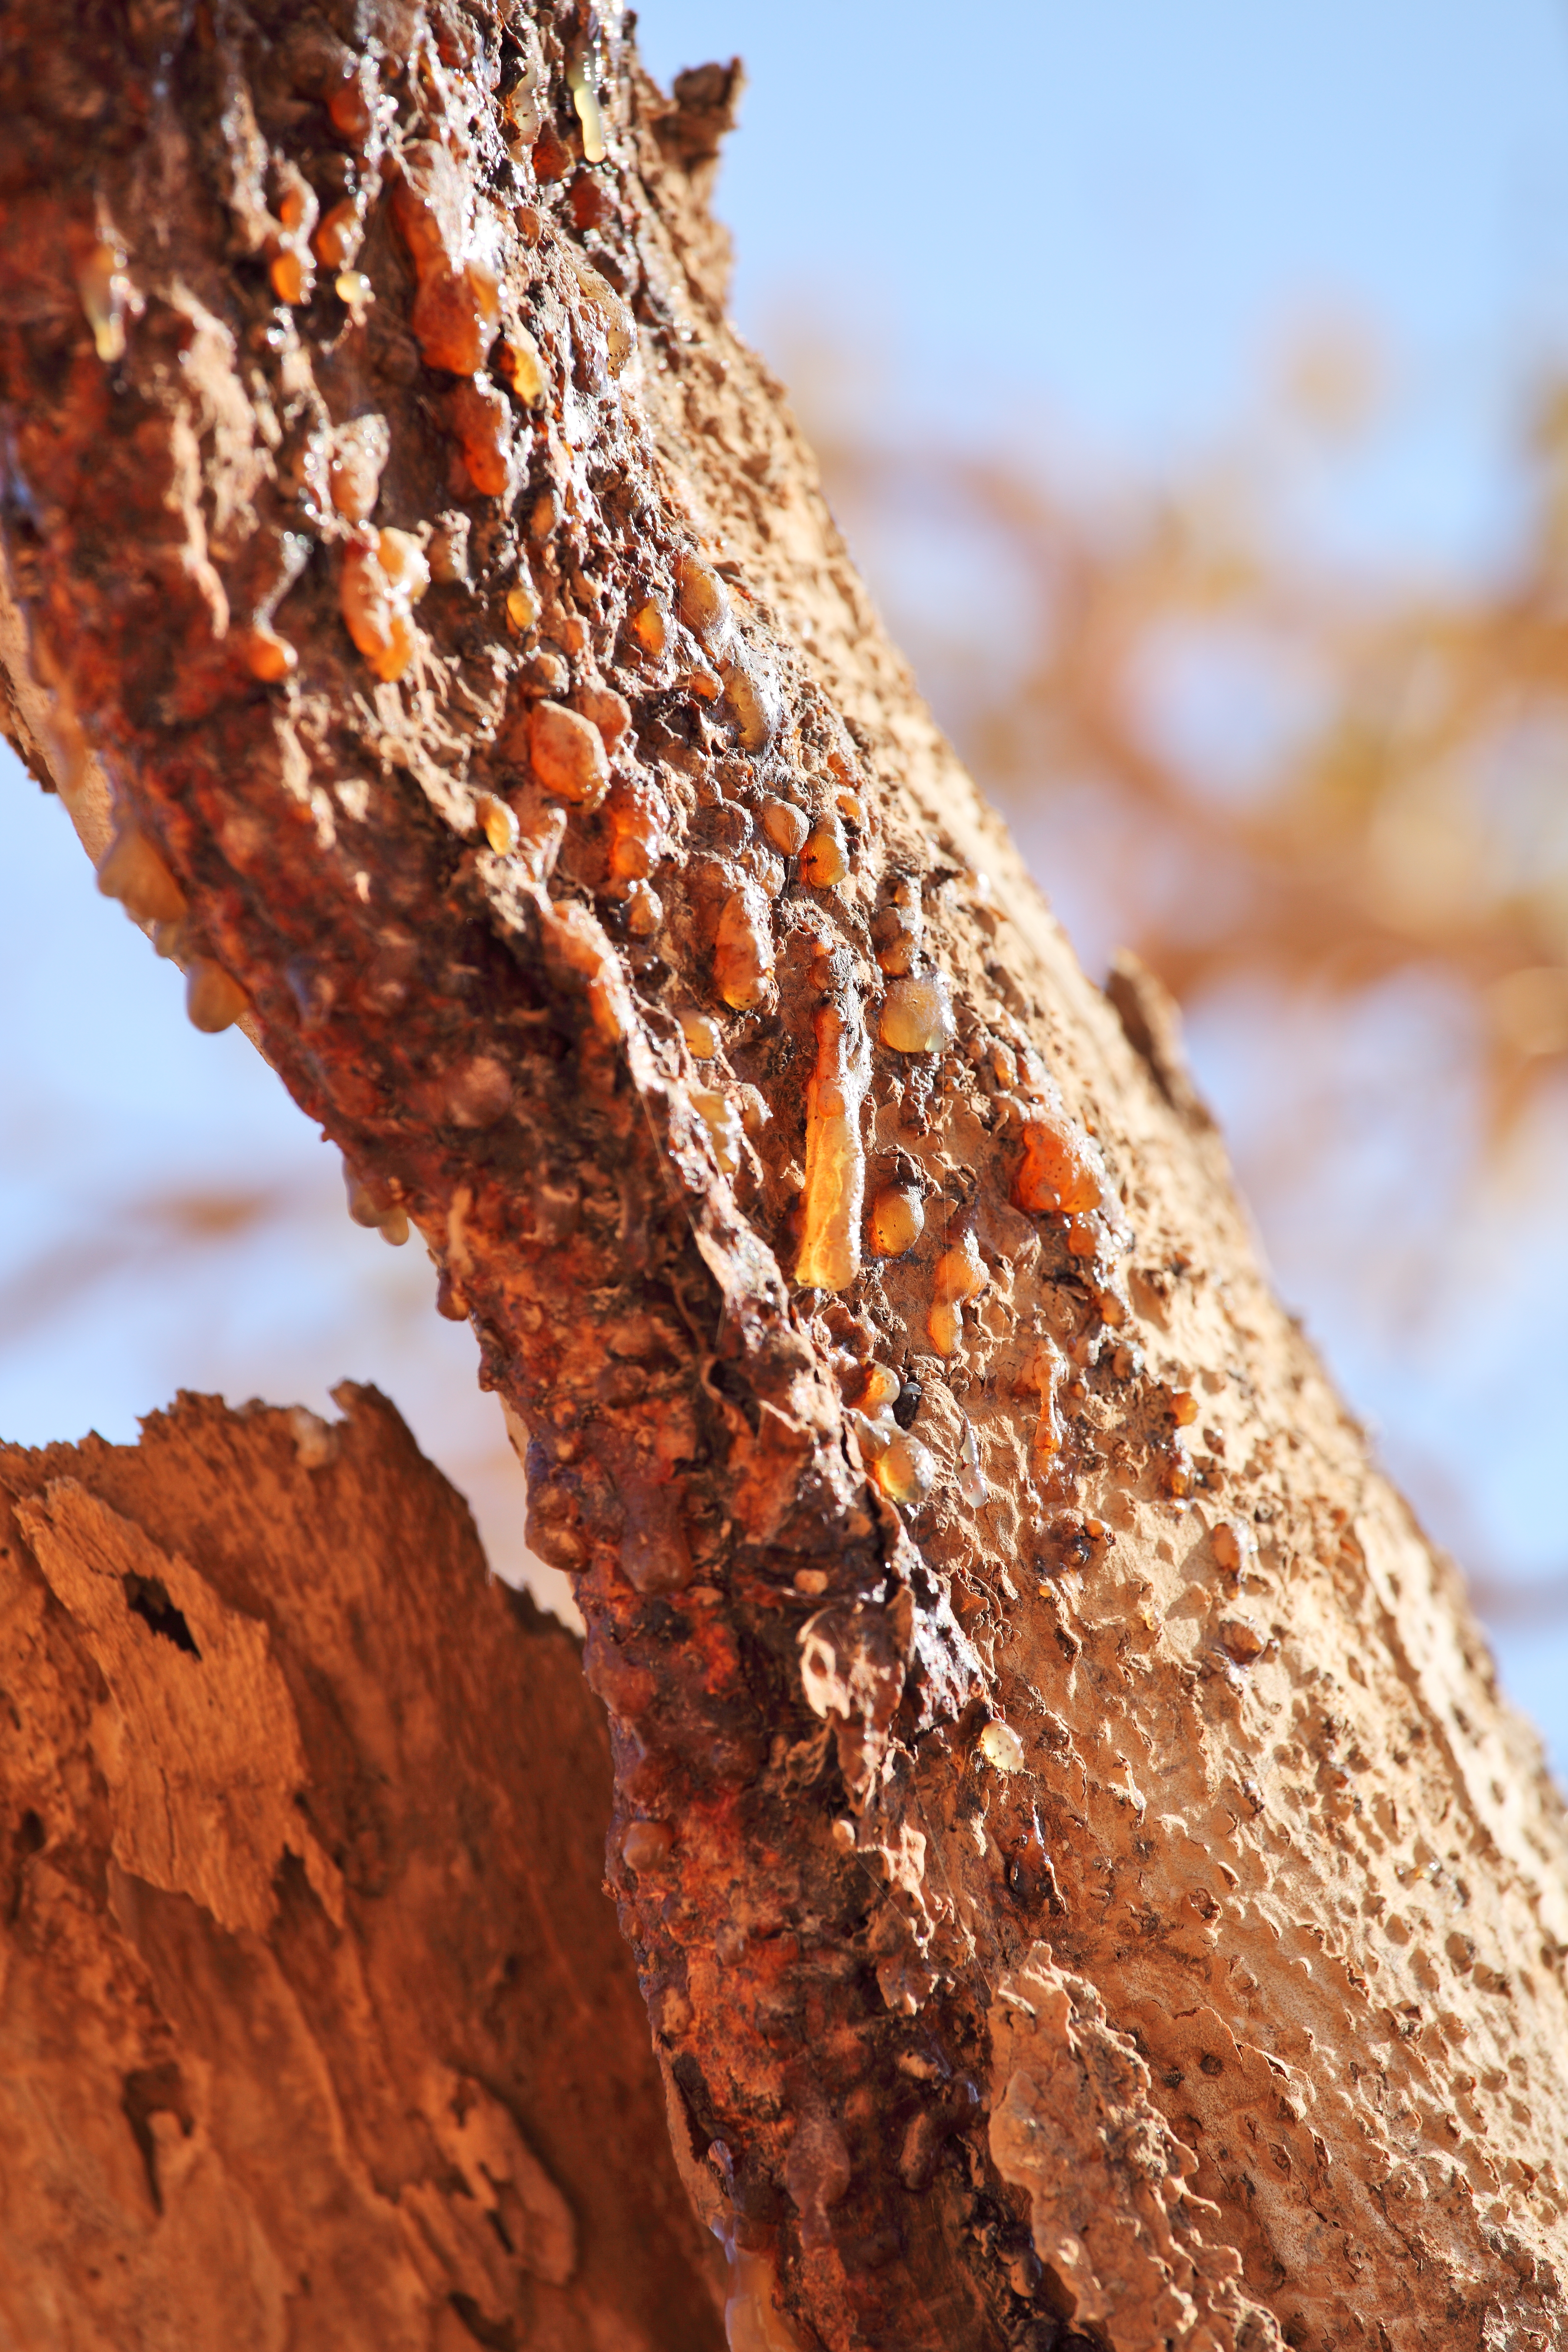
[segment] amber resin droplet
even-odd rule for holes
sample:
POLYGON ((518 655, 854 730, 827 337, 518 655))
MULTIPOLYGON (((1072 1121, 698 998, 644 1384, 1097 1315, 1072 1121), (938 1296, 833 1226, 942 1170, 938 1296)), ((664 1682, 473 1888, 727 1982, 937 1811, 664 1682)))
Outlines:
POLYGON ((800 877, 813 887, 831 887, 844 880, 850 870, 847 843, 839 821, 836 817, 816 829, 807 839, 800 857, 800 877))
POLYGON ((1024 1156, 1013 1181, 1014 1204, 1029 1213, 1061 1213, 1075 1217, 1090 1213, 1100 1206, 1104 1191, 1093 1140, 1062 1116, 1032 1118, 1024 1128, 1024 1156))
POLYGON ((548 386, 548 373, 537 342, 525 327, 515 326, 506 331, 496 361, 497 370, 508 383, 515 397, 527 406, 542 400, 548 386))
POLYGON ((475 808, 479 824, 491 850, 499 856, 510 854, 517 849, 520 837, 519 822, 515 813, 506 802, 494 794, 482 793, 476 796, 475 808))
POLYGON ((649 600, 642 604, 632 616, 630 625, 633 634, 644 651, 656 657, 665 653, 668 640, 668 620, 665 610, 657 601, 649 600))
POLYGON ((344 550, 340 578, 340 604, 345 625, 356 647, 378 677, 390 682, 401 678, 413 658, 419 637, 408 608, 408 601, 380 561, 380 534, 368 526, 360 526, 344 550))
POLYGON ((193 1025, 205 1034, 219 1034, 233 1025, 247 1010, 247 1000, 241 988, 219 964, 205 958, 194 958, 186 972, 186 1012, 193 1025))
POLYGON ((864 1038, 852 1009, 847 1013, 832 1003, 822 1006, 816 1015, 817 1058, 807 1089, 805 1180, 802 1209, 802 1244, 795 1278, 801 1286, 840 1291, 854 1281, 859 1271, 865 1157, 860 1137, 860 1111, 868 1079, 864 1038))
POLYGON ((942 1053, 952 1044, 956 1033, 948 982, 942 973, 904 976, 891 981, 882 1001, 879 1027, 881 1042, 894 1051, 909 1054, 942 1053))
POLYGON ((676 569, 678 607, 681 620, 704 643, 712 643, 724 634, 731 617, 728 593, 719 575, 699 557, 689 552, 679 559, 676 569))
POLYGON ((919 1193, 907 1187, 892 1186, 879 1192, 872 1204, 870 1218, 870 1238, 873 1253, 879 1257, 898 1257, 912 1247, 921 1239, 925 1222, 923 1202, 919 1193))
POLYGON ((708 1059, 717 1055, 721 1042, 720 1033, 716 1024, 707 1014, 692 1011, 680 1015, 682 1030, 689 1048, 697 1059, 708 1059))
POLYGON ((936 1464, 926 1447, 913 1437, 901 1433, 892 1440, 875 1464, 874 1475, 880 1490, 891 1500, 906 1507, 917 1507, 931 1494, 935 1482, 936 1464))
POLYGON ((1012 1775, 1025 1769, 1026 1756, 1022 1742, 1015 1730, 999 1717, 986 1723, 980 1736, 979 1744, 980 1752, 994 1768, 1005 1775, 1012 1775))
POLYGON ((937 1352, 945 1356, 955 1353, 962 1341, 963 1324, 962 1306, 986 1287, 990 1277, 972 1231, 967 1231, 940 1256, 936 1265, 933 1302, 928 1315, 928 1333, 937 1352))
POLYGON ((530 754, 534 772, 544 791, 590 811, 602 803, 609 784, 609 770, 602 737, 590 719, 551 700, 538 702, 529 717, 530 754))
POLYGON ((667 1822, 656 1821, 637 1821, 629 1824, 623 1835, 622 1853, 627 1866, 639 1874, 658 1868, 668 1860, 674 1843, 672 1829, 667 1822))
POLYGON ((368 522, 378 500, 380 481, 390 456, 391 439, 388 421, 381 415, 366 415, 340 426, 334 436, 328 470, 329 489, 334 509, 351 522, 368 522))
POLYGON ((691 1100, 708 1129, 721 1172, 733 1176, 740 1167, 742 1134, 741 1124, 731 1099, 721 1090, 693 1092, 691 1100))
POLYGON ((796 855, 806 839, 809 830, 809 821, 805 812, 792 803, 778 799, 769 799, 763 803, 761 820, 764 831, 776 848, 787 856, 796 855))
POLYGON ((184 893, 151 841, 132 823, 123 821, 97 870, 98 887, 104 896, 119 900, 136 921, 150 924, 178 922, 186 909, 184 893))
POLYGON ((717 994, 733 1011, 754 1011, 772 1001, 773 992, 774 950, 767 900, 755 884, 748 881, 726 901, 719 920, 714 956, 714 984, 717 994))

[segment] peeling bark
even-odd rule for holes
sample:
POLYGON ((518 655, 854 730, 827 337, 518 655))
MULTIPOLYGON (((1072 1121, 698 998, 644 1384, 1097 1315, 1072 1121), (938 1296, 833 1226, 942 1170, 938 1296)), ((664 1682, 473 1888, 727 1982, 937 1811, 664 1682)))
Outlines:
POLYGON ((0 2333, 10 2352, 392 2347, 689 2347, 721 2340, 699 2231, 667 2150, 663 2096, 633 1975, 600 1885, 596 1851, 611 1773, 603 1728, 563 1630, 489 1580, 468 1512, 374 1390, 342 1390, 343 1420, 189 1397, 148 1422, 140 1445, 0 1449, 5 1702, 0 1727, 0 2333))
POLYGON ((676 2150, 697 2208, 730 2249, 733 2346, 1047 2347, 1085 2332, 1114 2347, 1542 2347, 1560 2339, 1568 1881, 1561 1813, 1531 1741, 1500 1702, 1452 1572, 1425 1544, 1264 1283, 1155 984, 1124 962, 1109 1002, 1092 988, 880 635, 776 386, 723 321, 724 246, 704 200, 736 73, 709 67, 664 98, 639 74, 613 9, 202 5, 73 17, 11 0, 0 62, 16 144, 1 165, 7 666, 17 727, 101 854, 107 813, 157 861, 126 903, 189 971, 194 1018, 243 1017, 298 1101, 342 1145, 363 1214, 418 1226, 526 1454, 534 1548, 574 1575, 616 1761, 611 1876, 676 2104, 676 2150))

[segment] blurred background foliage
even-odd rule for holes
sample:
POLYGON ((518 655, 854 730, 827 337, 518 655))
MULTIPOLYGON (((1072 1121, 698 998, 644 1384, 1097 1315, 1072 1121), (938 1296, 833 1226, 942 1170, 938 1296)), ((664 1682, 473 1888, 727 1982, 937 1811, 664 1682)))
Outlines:
MULTIPOLYGON (((1467 1565, 1510 1684, 1568 1766, 1568 22, 1552 1, 1329 1, 1290 18, 1239 0, 1190 0, 1156 16, 1132 1, 1000 0, 971 26, 938 0, 648 0, 637 37, 657 74, 742 48, 753 80, 720 190, 738 242, 738 315, 788 378, 848 538, 942 723, 1005 814, 1094 977, 1129 943, 1181 997, 1196 1076, 1221 1120, 1276 1277, 1430 1528, 1467 1565)), ((428 1263, 348 1223, 338 1165, 240 1037, 199 1038, 182 1023, 178 978, 93 890, 62 814, 0 758, 0 1433, 32 1444, 96 1427, 118 1439, 181 1385, 330 1407, 336 1378, 374 1378, 472 1501, 495 1565, 569 1610, 565 1587, 522 1551, 521 1480, 465 1328, 437 1319, 428 1263)))

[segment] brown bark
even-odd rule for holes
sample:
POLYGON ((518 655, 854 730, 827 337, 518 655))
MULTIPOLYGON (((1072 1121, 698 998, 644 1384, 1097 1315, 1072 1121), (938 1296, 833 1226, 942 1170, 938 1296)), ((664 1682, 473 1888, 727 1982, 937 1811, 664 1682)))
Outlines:
POLYGON ((1126 965, 1112 1005, 1092 989, 880 636, 775 387, 722 320, 722 246, 702 200, 733 77, 710 68, 663 100, 591 11, 217 7, 74 17, 10 0, 0 70, 18 143, 0 170, 14 722, 100 849, 111 793, 121 839, 108 877, 190 971, 195 1017, 246 1016, 294 1096, 342 1144, 367 1213, 416 1223, 526 1445, 536 1547, 575 1576, 616 1763, 612 1877, 678 2105, 677 2158, 731 2256, 734 2346, 1046 2347, 1076 2329, 1125 2352, 1559 2341, 1568 1887, 1561 1813, 1531 1741, 1500 1702, 1450 1570, 1426 1547, 1261 1278, 1155 984, 1126 965), (302 258, 314 205, 363 208, 366 238, 342 296, 302 258))
POLYGON ((5 1708, 1 1709, 0 2334, 10 2352, 193 2352, 193 2347, 687 2347, 721 2338, 699 2231, 667 2150, 662 2090, 632 1971, 598 1880, 610 1759, 570 1636, 488 1578, 468 1512, 374 1390, 342 1390, 343 1420, 187 1397, 147 1423, 141 1444, 0 1450, 5 1708))

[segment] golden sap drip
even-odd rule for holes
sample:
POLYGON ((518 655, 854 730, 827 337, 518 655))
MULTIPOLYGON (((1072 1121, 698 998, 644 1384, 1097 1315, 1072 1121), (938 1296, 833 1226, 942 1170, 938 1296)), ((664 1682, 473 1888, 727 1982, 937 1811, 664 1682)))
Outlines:
POLYGON ((734 1011, 754 1011, 770 1003, 773 995, 774 950, 767 901, 755 884, 748 881, 727 899, 721 914, 715 943, 713 971, 715 990, 725 1004, 734 1011))
POLYGON ((870 1218, 870 1238, 873 1253, 879 1257, 896 1257, 903 1255, 920 1240, 925 1224, 923 1203, 919 1194, 907 1187, 892 1186, 880 1190, 872 1204, 870 1218))
POLYGON ((579 55, 568 66, 567 79, 581 128, 584 160, 592 164, 603 162, 605 155, 603 114, 586 56, 579 55))
POLYGON ((828 1003, 816 1015, 817 1056, 815 1073, 808 1086, 803 1236, 795 1279, 801 1286, 840 1291, 859 1275, 865 1158, 860 1138, 860 1109, 867 1085, 867 1057, 858 1020, 828 1003))
POLYGON ((893 1050, 910 1055, 943 1052, 956 1034, 948 983, 942 973, 932 973, 892 979, 882 1001, 879 1026, 881 1042, 893 1050))
POLYGON ((972 1231, 968 1231, 943 1253, 935 1268, 935 1296, 927 1318, 929 1336, 938 1354, 952 1355, 961 1344, 963 1332, 962 1305, 986 1288, 990 1277, 972 1231))

